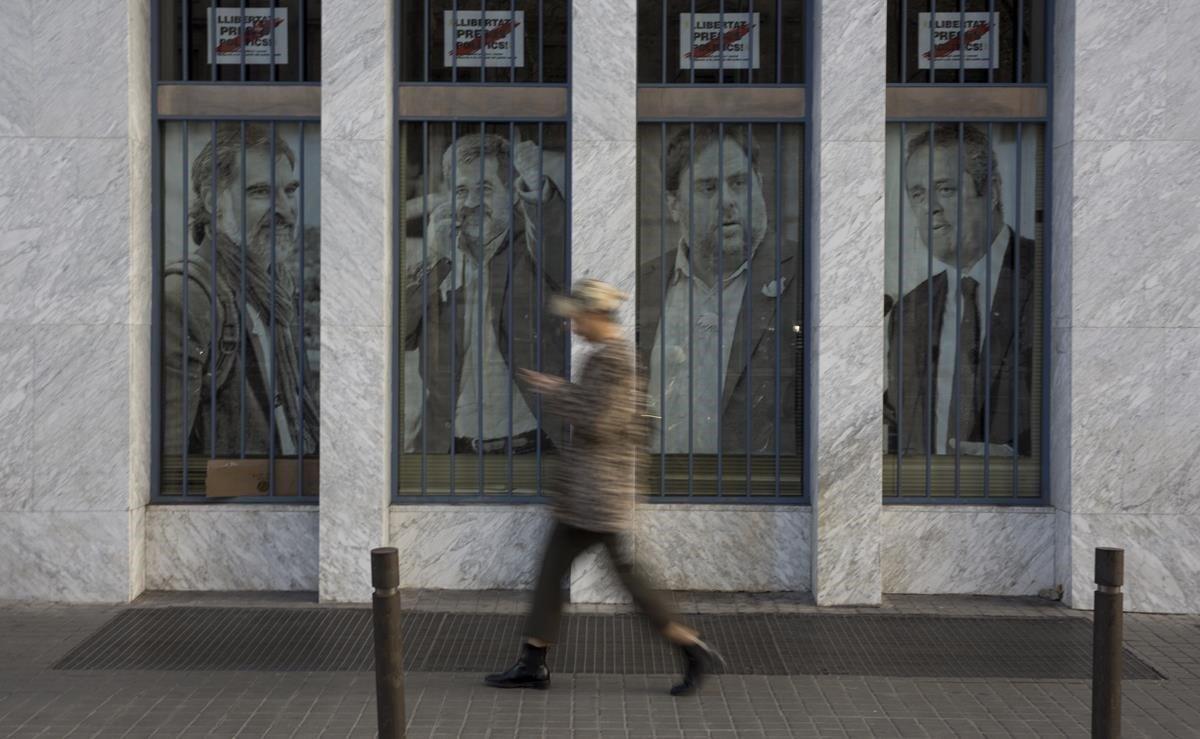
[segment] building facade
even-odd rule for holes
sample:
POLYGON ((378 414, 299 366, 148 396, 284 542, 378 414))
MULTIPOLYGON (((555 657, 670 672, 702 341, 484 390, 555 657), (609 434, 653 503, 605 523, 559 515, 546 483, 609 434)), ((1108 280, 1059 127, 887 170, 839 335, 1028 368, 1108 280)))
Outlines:
MULTIPOLYGON (((0 70, 0 368, 0 599, 122 603, 147 590, 307 590, 332 603, 369 600, 369 549, 398 546, 405 588, 528 589, 547 524, 544 506, 570 419, 553 418, 519 380, 522 368, 568 375, 583 349, 544 306, 576 278, 604 278, 632 296, 621 318, 638 347, 648 443, 633 545, 669 589, 811 592, 819 605, 872 605, 889 593, 1044 594, 1089 609, 1094 547, 1124 547, 1130 610, 1200 613, 1200 390, 1200 293, 1187 285, 1200 248, 1200 85, 1186 72, 1200 51, 1174 31, 1200 20, 1189 4, 1003 0, 478 2, 431 0, 102 0, 46 5, 0 0, 9 65, 0 70)), ((571 571, 572 600, 603 603, 623 597, 599 557, 587 555, 571 571)))

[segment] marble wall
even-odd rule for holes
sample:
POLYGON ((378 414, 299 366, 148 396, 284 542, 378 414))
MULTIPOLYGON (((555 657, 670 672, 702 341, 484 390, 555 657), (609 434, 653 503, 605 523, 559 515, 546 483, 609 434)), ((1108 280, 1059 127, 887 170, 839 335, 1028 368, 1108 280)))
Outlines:
POLYGON ((1100 545, 1126 547, 1127 606, 1133 610, 1197 612, 1200 603, 1200 395, 1197 391, 1200 354, 1200 293, 1194 288, 1200 273, 1200 164, 1200 90, 1192 71, 1200 59, 1200 48, 1173 31, 1200 23, 1200 5, 1148 0, 1057 3, 1054 162, 1054 418, 1053 501, 1059 511, 1057 573, 1072 606, 1091 607, 1093 550, 1100 545))
POLYGON ((322 149, 321 166, 322 224, 322 411, 319 593, 322 601, 364 602, 371 598, 369 550, 387 543, 387 508, 391 487, 390 459, 391 235, 391 195, 394 79, 392 47, 393 0, 362 0, 351 3, 325 3, 322 20, 322 149))
POLYGON ((141 590, 142 557, 137 535, 147 494, 147 391, 149 283, 141 260, 148 258, 147 202, 132 202, 148 189, 148 101, 147 72, 148 7, 145 0, 83 0, 72 4, 6 0, 0 4, 0 46, 6 55, 0 76, 0 252, 0 432, 0 598, 124 602, 141 590), (129 73, 131 60, 139 64, 139 73, 129 73))
POLYGON ((884 242, 886 1, 822 3, 818 11, 813 127, 816 152, 813 203, 814 232, 811 240, 815 314, 813 343, 815 400, 809 412, 816 412, 815 475, 813 531, 813 593, 819 605, 873 604, 880 602, 880 520, 882 473, 881 405, 884 366, 881 300, 884 288, 884 242))
POLYGON ((263 506, 231 504, 227 505, 162 505, 148 507, 145 522, 146 559, 145 583, 148 590, 213 591, 270 590, 316 590, 318 585, 318 508, 310 505, 279 505, 263 506))
POLYGON ((953 593, 1013 596, 1030 596, 1055 586, 1055 510, 1051 507, 885 505, 881 516, 882 538, 882 588, 885 593, 946 594, 953 593))

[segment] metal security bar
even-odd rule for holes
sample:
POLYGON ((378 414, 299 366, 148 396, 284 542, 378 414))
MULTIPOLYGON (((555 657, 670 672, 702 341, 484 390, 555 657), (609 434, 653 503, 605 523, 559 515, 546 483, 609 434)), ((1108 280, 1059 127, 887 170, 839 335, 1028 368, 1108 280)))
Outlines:
POLYGON ((657 427, 640 484, 655 502, 806 503, 810 486, 803 460, 810 441, 805 410, 809 387, 807 258, 810 130, 806 124, 811 90, 803 86, 813 48, 808 36, 811 2, 663 0, 639 4, 638 116, 639 190, 637 350, 657 427))
POLYGON ((311 181, 318 174, 319 122, 311 115, 279 116, 279 107, 310 104, 262 81, 274 82, 278 67, 296 70, 295 84, 304 80, 306 51, 312 36, 304 27, 321 12, 318 1, 269 4, 182 2, 152 2, 154 249, 152 415, 153 428, 152 494, 155 502, 315 502, 317 493, 319 332, 319 211, 311 181), (210 92, 221 87, 246 102, 257 98, 239 94, 257 76, 260 105, 235 109, 210 92), (299 45, 299 56, 286 54, 275 44, 299 45), (207 86, 188 86, 205 79, 207 86))
MULTIPOLYGON (((940 65, 924 83, 1001 83, 1005 58, 1012 59, 1015 79, 1034 80, 1027 88, 990 95, 978 84, 919 98, 919 88, 892 84, 889 91, 888 170, 889 235, 885 313, 888 367, 884 402, 885 446, 884 503, 933 503, 1042 504, 1047 486, 1047 420, 1049 369, 1043 353, 1050 331, 1047 310, 1051 251, 1049 241, 1050 186, 1046 155, 1051 126, 1048 108, 1051 18, 1046 4, 1036 2, 990 3, 973 27, 969 13, 982 13, 978 3, 944 1, 955 8, 951 37, 931 37, 925 49, 940 50, 944 64, 957 64, 956 78, 946 80, 940 65), (1004 23, 1011 15, 1017 29, 1008 58, 1004 55, 1004 23), (985 69, 967 67, 971 60, 986 62, 985 69), (1028 65, 1030 47, 1041 67, 1028 65), (982 26, 983 18, 997 18, 999 25, 982 26)), ((906 46, 908 20, 892 28, 891 49, 906 46)), ((899 58, 912 58, 910 45, 899 58)), ((911 1, 901 6, 905 18, 911 1)))
POLYGON ((567 33, 570 3, 559 0, 401 0, 398 7, 399 25, 405 29, 402 42, 398 48, 399 80, 404 84, 446 84, 565 85, 568 81, 567 33))
POLYGON ((800 85, 805 81, 809 46, 805 22, 807 1, 803 0, 654 0, 638 3, 639 28, 638 81, 640 85, 800 85))
POLYGON ((718 502, 801 502, 804 396, 803 221, 803 126, 795 122, 718 121, 686 124, 642 123, 639 128, 639 235, 637 348, 648 391, 650 412, 659 420, 643 485, 655 499, 718 502))
POLYGON ((543 493, 548 459, 565 439, 566 423, 543 413, 541 398, 521 383, 516 373, 523 368, 562 376, 568 374, 570 349, 565 321, 547 312, 548 298, 569 286, 567 215, 570 193, 565 122, 422 121, 401 123, 398 170, 404 192, 397 243, 399 385, 395 413, 400 451, 397 500, 401 502, 452 500, 537 500, 543 493))
POLYGON ((889 26, 888 82, 893 85, 972 84, 1002 85, 1047 83, 1046 67, 1048 27, 1045 21, 1049 8, 1046 0, 888 0, 889 26))

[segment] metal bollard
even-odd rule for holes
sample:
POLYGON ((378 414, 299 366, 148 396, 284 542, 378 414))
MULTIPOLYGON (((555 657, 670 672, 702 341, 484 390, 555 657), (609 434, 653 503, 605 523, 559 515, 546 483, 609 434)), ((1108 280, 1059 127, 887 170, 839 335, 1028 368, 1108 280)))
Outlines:
POLYGON ((398 549, 391 547, 383 547, 371 550, 372 583, 374 588, 373 599, 374 648, 377 701, 378 736, 384 739, 403 739, 406 730, 401 635, 400 600, 398 589, 398 549))
POLYGON ((1121 735, 1121 688, 1123 632, 1123 590, 1124 550, 1112 548, 1096 548, 1095 553, 1095 576, 1096 586, 1094 610, 1092 707, 1092 736, 1104 739, 1118 739, 1121 735))

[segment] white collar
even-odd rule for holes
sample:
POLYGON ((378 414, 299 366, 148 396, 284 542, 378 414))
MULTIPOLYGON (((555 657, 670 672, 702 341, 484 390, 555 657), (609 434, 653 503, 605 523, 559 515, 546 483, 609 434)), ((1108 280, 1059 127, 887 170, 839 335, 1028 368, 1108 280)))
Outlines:
MULTIPOLYGON (((675 265, 675 275, 676 279, 689 277, 691 273, 689 261, 690 246, 682 238, 677 246, 675 265)), ((749 269, 749 259, 741 263, 738 267, 730 273, 724 276, 724 282, 726 287, 740 275, 749 269)), ((752 252, 751 259, 756 253, 758 248, 756 244, 752 252)))

